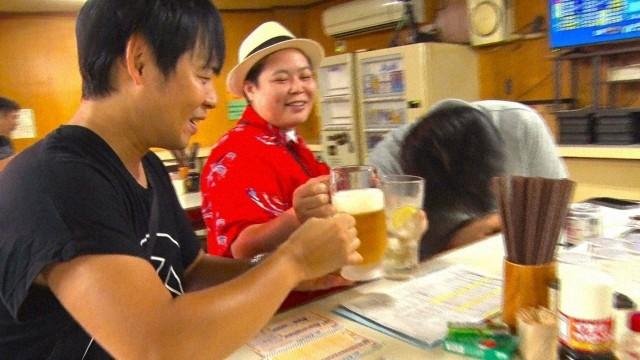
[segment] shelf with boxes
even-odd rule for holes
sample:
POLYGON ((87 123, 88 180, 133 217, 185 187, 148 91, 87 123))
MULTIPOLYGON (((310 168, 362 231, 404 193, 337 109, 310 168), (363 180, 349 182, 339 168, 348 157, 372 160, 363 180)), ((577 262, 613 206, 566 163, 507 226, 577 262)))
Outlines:
POLYGON ((640 176, 640 108, 616 108, 615 87, 629 81, 638 81, 635 67, 620 67, 609 66, 613 57, 621 55, 625 57, 632 53, 640 54, 640 47, 629 46, 606 50, 589 51, 591 49, 579 49, 571 53, 565 53, 554 57, 554 108, 559 109, 562 102, 562 62, 569 62, 569 67, 570 91, 569 98, 575 101, 578 97, 580 64, 589 63, 591 74, 591 89, 590 104, 585 108, 568 110, 554 111, 558 127, 557 138, 559 155, 563 157, 571 179, 577 183, 572 201, 580 201, 592 197, 605 196, 629 199, 640 199, 640 187, 638 183, 640 176), (603 90, 607 90, 608 97, 602 97, 603 90), (603 59, 607 67, 603 72, 603 59))
POLYGON ((586 108, 584 109, 557 111, 556 116, 559 127, 559 133, 558 144, 564 144, 584 145, 589 144, 616 145, 626 145, 640 143, 640 108, 598 109, 586 108))
POLYGON ((558 144, 585 145, 591 144, 610 145, 628 145, 640 143, 640 108, 616 107, 615 91, 614 87, 622 83, 640 80, 640 65, 634 64, 619 66, 606 66, 606 72, 602 72, 603 60, 615 56, 625 55, 633 53, 640 53, 640 46, 629 46, 605 50, 591 51, 580 49, 576 49, 572 52, 562 54, 553 58, 554 64, 554 97, 558 103, 561 96, 562 70, 561 62, 568 61, 571 65, 569 71, 571 99, 576 99, 578 94, 579 80, 578 61, 590 60, 592 89, 591 96, 591 104, 587 107, 581 109, 556 111, 559 128, 558 144), (606 86, 608 95, 606 103, 601 104, 601 93, 606 86), (601 74, 606 74, 603 80, 601 74))

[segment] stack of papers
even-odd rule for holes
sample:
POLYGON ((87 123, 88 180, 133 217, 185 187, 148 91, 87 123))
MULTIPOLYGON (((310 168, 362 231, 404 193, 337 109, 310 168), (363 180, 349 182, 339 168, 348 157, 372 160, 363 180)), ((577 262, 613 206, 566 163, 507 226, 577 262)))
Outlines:
POLYGON ((342 304, 334 311, 343 316, 393 336, 422 347, 431 347, 440 343, 447 333, 447 322, 480 322, 499 313, 501 305, 502 280, 459 265, 455 265, 433 273, 410 280, 398 286, 375 293, 369 293, 342 304))

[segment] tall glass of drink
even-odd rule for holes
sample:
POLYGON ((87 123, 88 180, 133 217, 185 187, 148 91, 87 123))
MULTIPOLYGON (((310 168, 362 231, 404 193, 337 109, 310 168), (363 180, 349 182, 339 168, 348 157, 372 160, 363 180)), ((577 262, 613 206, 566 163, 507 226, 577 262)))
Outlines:
POLYGON ((385 199, 385 208, 387 223, 388 246, 384 261, 385 277, 401 279, 409 278, 419 265, 419 247, 423 229, 421 211, 423 204, 425 181, 422 177, 407 175, 387 175, 382 177, 382 187, 385 199))
POLYGON ((361 244, 357 251, 363 256, 363 261, 360 265, 346 266, 342 269, 341 274, 346 279, 357 281, 371 280, 383 276, 382 263, 387 245, 387 239, 384 206, 384 197, 383 192, 380 188, 381 184, 374 166, 344 166, 331 169, 330 184, 333 204, 337 211, 351 214, 356 220, 356 227, 361 244))

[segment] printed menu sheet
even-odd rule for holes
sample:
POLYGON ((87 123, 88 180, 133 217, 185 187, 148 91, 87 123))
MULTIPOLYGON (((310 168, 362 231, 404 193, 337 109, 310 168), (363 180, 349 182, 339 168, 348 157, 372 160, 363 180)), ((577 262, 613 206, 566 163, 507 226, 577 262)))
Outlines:
POLYGON ((381 343, 371 340, 345 328, 334 320, 312 312, 291 316, 266 326, 248 345, 253 351, 264 359, 282 360, 295 359, 310 359, 325 360, 355 359, 383 347, 381 343))
POLYGON ((485 275, 460 265, 455 265, 433 273, 410 280, 398 286, 379 292, 364 295, 342 304, 336 312, 342 315, 378 329, 389 330, 398 334, 400 338, 408 337, 428 346, 434 346, 447 335, 447 322, 480 322, 499 313, 501 306, 502 279, 485 275))

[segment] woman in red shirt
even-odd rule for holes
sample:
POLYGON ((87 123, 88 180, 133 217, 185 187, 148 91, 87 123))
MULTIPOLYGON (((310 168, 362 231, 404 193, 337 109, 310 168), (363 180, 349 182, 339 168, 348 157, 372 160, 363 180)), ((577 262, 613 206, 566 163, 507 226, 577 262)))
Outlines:
POLYGON ((313 216, 330 216, 335 212, 329 201, 327 181, 328 168, 324 163, 318 162, 299 136, 295 132, 295 127, 307 120, 312 109, 316 91, 314 72, 324 54, 322 47, 315 41, 296 38, 278 22, 267 22, 255 29, 241 44, 238 63, 227 76, 228 91, 245 98, 249 103, 237 125, 226 133, 213 149, 202 171, 201 188, 203 196, 202 213, 208 230, 207 249, 209 253, 228 257, 245 258, 272 251, 292 233, 306 219, 313 216))

